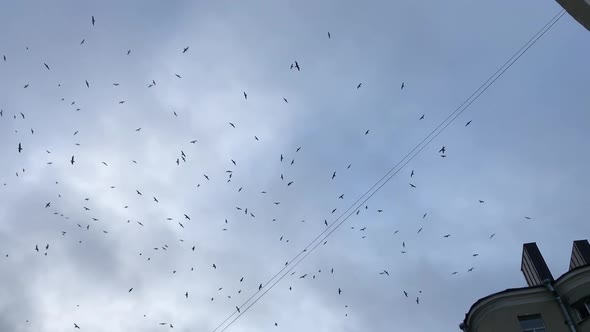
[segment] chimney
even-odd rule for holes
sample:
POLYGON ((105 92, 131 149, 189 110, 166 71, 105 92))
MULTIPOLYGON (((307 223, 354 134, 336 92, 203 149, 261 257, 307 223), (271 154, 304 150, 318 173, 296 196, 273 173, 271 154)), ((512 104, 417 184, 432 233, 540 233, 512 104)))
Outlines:
POLYGON ((582 266, 590 264, 590 245, 588 240, 579 240, 573 242, 571 257, 570 261, 569 270, 582 266))
POLYGON ((552 281, 555 281, 547 265, 535 242, 531 243, 527 243, 523 245, 523 249, 521 266, 521 270, 529 287, 543 285, 543 280, 548 279, 552 281))

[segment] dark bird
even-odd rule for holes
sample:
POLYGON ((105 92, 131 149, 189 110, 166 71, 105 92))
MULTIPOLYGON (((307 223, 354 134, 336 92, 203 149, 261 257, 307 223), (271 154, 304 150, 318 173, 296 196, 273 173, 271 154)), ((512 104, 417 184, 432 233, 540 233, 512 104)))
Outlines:
POLYGON ((492 239, 495 235, 495 233, 494 233, 490 235, 489 239, 492 239))
POLYGON ((258 290, 260 291, 261 290, 263 286, 262 284, 262 282, 259 286, 258 290))
POLYGON ((184 48, 182 53, 186 53, 189 49, 188 45, 187 47, 184 48))
POLYGON ((234 124, 230 122, 228 123, 234 128, 236 128, 234 124))
POLYGON ((185 219, 190 220, 191 220, 190 217, 186 214, 184 214, 185 219))
POLYGON ((438 152, 444 154, 446 151, 446 149, 444 145, 438 152))
POLYGON ((74 155, 72 155, 70 162, 73 166, 75 162, 74 158, 74 155))
POLYGON ((366 130, 365 135, 368 135, 369 134, 369 130, 366 130))
POLYGON ((359 83, 356 88, 359 89, 361 87, 362 83, 359 83))
POLYGON ((340 295, 342 291, 340 290, 342 289, 338 288, 338 294, 340 295))
POLYGON ((233 164, 236 165, 237 165, 235 161, 232 159, 230 159, 233 164))
POLYGON ((158 203, 159 203, 158 199, 155 197, 153 197, 154 201, 158 203))
POLYGON ((130 55, 131 51, 132 50, 128 50, 126 54, 129 55, 130 55))
POLYGON ((74 328, 80 329, 80 328, 75 322, 74 324, 74 328))
POLYGON ((388 271, 384 270, 381 272, 379 273, 383 275, 384 274, 388 276, 389 276, 389 275, 388 271))
POLYGON ((45 248, 47 251, 49 247, 49 244, 47 244, 45 248))
POLYGON ((130 292, 134 289, 132 288, 131 288, 127 291, 130 292))
POLYGON ((138 195, 142 195, 142 193, 138 190, 136 190, 136 192, 138 195))
POLYGON ((420 233, 421 232, 423 228, 420 228, 417 233, 420 233))
POLYGON ((456 271, 452 273, 451 274, 451 275, 455 275, 459 273, 456 271))
POLYGON ((287 99, 283 97, 283 99, 287 104, 288 102, 288 100, 287 99))
POLYGON ((409 184, 412 188, 416 188, 416 186, 414 184, 410 183, 409 184))
POLYGON ((38 245, 36 245, 35 248, 36 251, 39 252, 38 245))
POLYGON ((240 310, 238 306, 236 306, 236 309, 239 314, 240 312, 240 310))
POLYGON ((338 197, 340 199, 344 199, 344 194, 343 194, 338 197))
POLYGON ((20 142, 18 145, 18 152, 21 153, 23 149, 22 150, 22 146, 20 142))
POLYGON ((479 200, 479 203, 484 203, 484 201, 483 200, 479 200))
POLYGON ((449 238, 450 236, 450 234, 447 234, 442 237, 446 238, 449 238))
POLYGON ((295 63, 295 66, 298 71, 300 71, 300 69, 299 65, 297 61, 293 62, 295 63))
POLYGON ((45 205, 45 209, 46 208, 50 207, 51 202, 49 202, 45 205))
POLYGON ((416 301, 416 303, 419 304, 419 299, 417 296, 416 301))
POLYGON ((296 150, 296 152, 299 152, 301 149, 301 147, 298 147, 296 150))
POLYGON ((471 256, 476 257, 479 255, 479 254, 476 253, 471 256))
POLYGON ((284 159, 282 153, 280 156, 280 160, 282 163, 283 159, 284 159))
POLYGON ((332 180, 335 178, 336 174, 336 172, 333 172, 332 176, 332 180))
POLYGON ((401 90, 403 90, 405 86, 404 82, 402 82, 401 87, 400 91, 401 90))
POLYGON ((243 92, 244 97, 247 101, 247 93, 245 92, 243 92))
POLYGON ((88 89, 89 87, 89 83, 86 79, 85 82, 86 85, 88 89))
POLYGON ((95 20, 94 16, 92 16, 91 20, 93 27, 95 24, 95 20))
POLYGON ((414 170, 412 170, 410 176, 411 177, 413 177, 414 173, 414 170))
POLYGON ((189 292, 185 292, 185 298, 189 299, 188 298, 189 294, 187 293, 189 292))
POLYGON ((426 212, 423 216, 423 220, 427 215, 427 214, 426 212))
POLYGON ((472 120, 468 121, 465 125, 466 128, 469 124, 470 125, 471 122, 473 122, 471 121, 472 120))
POLYGON ((28 88, 29 86, 29 84, 25 84, 24 87, 24 88, 28 88))
POLYGON ((328 33, 328 37, 330 40, 331 36, 330 32, 328 32, 328 33))
POLYGON ((191 144, 195 144, 197 141, 198 140, 194 140, 190 141, 191 144))
POLYGON ((47 70, 50 70, 49 66, 45 63, 44 62, 44 66, 45 66, 47 70))
POLYGON ((183 228, 184 228, 184 225, 182 223, 178 222, 179 225, 183 228))
POLYGON ((209 179, 209 178, 205 173, 204 176, 208 181, 209 179))
POLYGON ((525 219, 530 220, 531 220, 531 217, 525 216, 525 219))
POLYGON ((472 272, 474 268, 472 267, 468 269, 467 272, 472 272))
POLYGON ((424 113, 419 119, 419 120, 423 120, 425 117, 424 113))
POLYGON ((293 181, 291 181, 286 185, 289 186, 294 183, 293 182, 293 181))
POLYGON ((259 138, 256 136, 254 136, 255 140, 258 141, 259 141, 259 138))
POLYGON ((123 101, 119 101, 119 104, 124 104, 125 103, 124 99, 123 101))
POLYGON ((80 43, 80 45, 84 44, 85 40, 84 38, 80 43))

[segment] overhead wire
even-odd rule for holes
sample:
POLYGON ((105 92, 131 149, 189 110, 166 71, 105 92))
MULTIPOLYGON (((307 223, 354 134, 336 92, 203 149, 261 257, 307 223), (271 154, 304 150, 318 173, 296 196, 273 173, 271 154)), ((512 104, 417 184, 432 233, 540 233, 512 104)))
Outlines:
POLYGON ((452 112, 436 127, 384 175, 362 195, 321 232, 301 251, 284 265, 283 268, 264 284, 262 289, 256 292, 251 296, 240 306, 240 311, 236 310, 211 332, 215 332, 221 327, 237 313, 238 315, 219 331, 221 332, 225 331, 288 274, 347 220, 355 211, 359 209, 422 151, 473 103, 517 61, 548 31, 557 23, 566 12, 562 9, 554 16, 499 68, 477 89, 458 107, 452 112), (254 301, 244 308, 256 295, 260 295, 254 301), (293 264, 302 254, 304 256, 293 264), (280 274, 287 269, 286 274, 280 274), (279 279, 272 283, 280 275, 279 279), (346 215, 344 219, 341 218, 346 215))

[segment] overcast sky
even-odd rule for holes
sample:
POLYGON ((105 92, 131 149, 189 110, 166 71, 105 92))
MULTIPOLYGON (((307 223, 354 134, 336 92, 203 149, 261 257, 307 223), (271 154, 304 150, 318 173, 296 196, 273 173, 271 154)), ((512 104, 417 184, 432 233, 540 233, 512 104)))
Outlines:
MULTIPOLYGON (((291 259, 350 206, 561 9, 554 1, 331 1, 101 1, 97 2, 19 0, 2 3, 0 22, 0 92, 0 300, 0 331, 74 331, 74 323, 83 331, 164 331, 212 331, 250 297, 291 259), (296 60, 301 70, 289 68, 296 60)), ((589 237, 587 212, 590 183, 588 145, 590 95, 588 91, 590 34, 567 14, 474 104, 335 232, 266 294, 228 329, 232 331, 455 331, 473 302, 489 293, 526 285, 519 270, 522 243, 536 241, 556 277, 567 270, 572 241, 589 237)))

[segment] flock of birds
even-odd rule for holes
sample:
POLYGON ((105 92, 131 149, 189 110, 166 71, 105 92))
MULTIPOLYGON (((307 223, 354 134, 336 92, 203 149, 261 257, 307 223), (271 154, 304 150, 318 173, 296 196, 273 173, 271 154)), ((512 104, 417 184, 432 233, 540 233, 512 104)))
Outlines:
MULTIPOLYGON (((167 221, 174 222, 183 230, 192 219, 190 215, 184 212, 178 220, 168 216, 167 221)), ((51 245, 47 244, 37 244, 31 245, 35 252, 40 253, 47 257, 51 245)), ((14 151, 18 154, 24 154, 36 148, 27 146, 23 143, 19 142, 14 151)), ((246 207, 236 206, 236 210, 251 218, 257 218, 253 210, 246 207)), ((420 304, 420 300, 421 290, 412 296, 405 290, 400 290, 400 295, 406 298, 413 297, 416 304, 420 304)), ((173 162, 177 165, 187 162, 188 155, 184 150, 180 150, 180 153, 173 162)), ((288 158, 282 154, 276 158, 278 162, 293 165, 295 164, 295 158, 288 158)), ((298 278, 303 279, 307 278, 316 279, 316 275, 322 272, 321 268, 316 272, 301 273, 298 278)), ((288 188, 294 184, 294 179, 288 179, 282 172, 279 177, 281 181, 283 181, 288 188)), ((414 189, 418 187, 412 181, 415 175, 414 169, 408 173, 409 180, 409 186, 414 189)), ((298 61, 294 61, 290 66, 290 70, 302 71, 302 66, 298 61)), ((447 146, 443 146, 437 151, 441 158, 447 158, 447 146)), ((23 112, 12 114, 13 119, 27 120, 27 116, 23 112)), ((235 169, 229 169, 225 171, 227 176, 225 182, 231 182, 235 169)), ((71 155, 67 161, 74 168, 78 160, 76 155, 71 155)), ((45 209, 52 210, 54 201, 41 202, 45 209)), ((163 246, 153 248, 153 251, 167 251, 170 247, 165 243, 163 246)), ((384 269, 375 273, 384 277, 390 277, 390 272, 384 269)), ((90 201, 90 197, 85 197, 83 208, 86 212, 91 210, 86 203, 90 201)), ((75 226, 82 229, 90 230, 91 224, 83 225, 77 222, 75 226)), ((406 241, 401 241, 401 253, 406 255, 406 241)), ((159 322, 158 325, 167 326, 172 329, 175 325, 170 322, 159 322)), ((69 220, 69 217, 58 211, 53 211, 53 214, 69 220)), ((207 174, 202 174, 203 181, 213 181, 212 177, 207 174)), ((257 292, 262 291, 265 286, 264 283, 257 282, 257 292)), ((157 86, 157 82, 153 79, 146 87, 151 88, 157 86)), ((154 195, 149 195, 155 204, 160 203, 160 200, 154 195)), ((4 110, 0 110, 0 121, 8 115, 4 110)), ((340 287, 335 287, 334 291, 340 295, 345 291, 340 287)), ((235 313, 241 313, 244 309, 236 304, 235 309, 235 313)), ((183 54, 189 52, 190 47, 186 46, 179 51, 183 54)), ((144 196, 144 193, 137 188, 134 193, 139 196, 144 196)), ((82 328, 79 323, 73 322, 73 327, 77 330, 82 328)), ((333 171, 331 175, 331 180, 335 180, 337 176, 337 171, 333 171)), ((91 83, 86 79, 84 85, 89 89, 92 87, 91 83)), ((182 295, 187 300, 190 296, 189 291, 185 291, 182 295)), ((99 219, 92 216, 93 224, 98 225, 99 219)), ((197 144, 198 140, 191 139, 186 142, 192 144, 197 144)), ((61 236, 66 237, 69 231, 61 230, 61 236)), ((47 71, 52 69, 47 63, 42 64, 47 71)), ((425 119, 425 113, 416 118, 420 121, 425 119)), ((234 168, 239 164, 233 159, 230 160, 234 168)), ((231 122, 227 122, 228 126, 235 129, 236 125, 231 122)), ((190 251, 195 251, 197 246, 193 245, 188 247, 190 251)), ((400 86, 400 91, 407 87, 403 81, 400 86)), ((91 20, 92 27, 97 22, 92 15, 91 20)), ((248 94, 244 90, 243 98, 248 101, 248 94)), ((334 268, 327 268, 331 275, 335 273, 334 268)), ((136 222, 139 227, 145 227, 144 223, 137 221, 136 222)), ((30 83, 26 83, 22 88, 26 89, 30 88, 30 83)), ((452 234, 443 234, 442 238, 450 238, 452 234)), ((4 62, 10 61, 5 54, 2 58, 4 62)), ((326 218, 323 222, 325 227, 330 226, 326 218)), ((344 194, 339 194, 338 199, 344 200, 344 194)), ((181 75, 174 73, 175 78, 182 79, 181 75)), ((360 89, 363 83, 358 83, 355 89, 360 89)), ((101 162, 106 168, 110 165, 105 161, 101 162)), ((273 205, 280 205, 281 201, 273 201, 273 205)), ((365 232, 366 226, 358 229, 361 232, 365 232)), ((134 287, 130 287, 127 292, 129 293, 133 292, 134 287)), ((369 135, 371 130, 366 130, 363 135, 369 135)), ((212 263, 211 268, 217 269, 216 263, 212 263)), ((82 39, 80 45, 84 45, 87 39, 82 39)), ((465 123, 465 127, 471 125, 471 120, 465 123)), ((49 156, 53 153, 49 150, 44 150, 49 156)), ((399 230, 392 230, 393 235, 398 234, 399 230)), ((31 135, 35 135, 35 130, 30 128, 31 135)), ((298 147, 294 153, 299 153, 302 148, 298 147)), ((240 284, 244 281, 244 277, 241 277, 238 282, 240 284)), ((119 100, 118 104, 124 104, 126 100, 119 100)), ((478 204, 485 204, 484 200, 478 200, 478 204)), ((351 168, 352 164, 348 164, 345 169, 347 170, 351 168)), ((421 226, 416 233, 421 233, 423 229, 421 226)), ((288 99, 283 97, 284 103, 289 103, 288 99)), ((141 132, 142 127, 135 129, 136 132, 141 132)), ((239 187, 236 191, 241 192, 244 187, 239 187)), ((125 54, 130 55, 132 50, 127 50, 125 54)), ((475 267, 470 267, 467 272, 473 271, 475 267)), ((333 36, 328 31, 328 40, 333 36)), ((254 136, 255 141, 259 141, 259 136, 254 136)), ((361 212, 361 208, 354 213, 357 215, 361 212)), ((491 240, 495 235, 495 233, 488 236, 491 240)), ((384 211, 381 209, 377 209, 377 214, 384 211)), ((109 232, 105 229, 101 233, 108 234, 109 232)), ((281 236, 279 241, 288 240, 281 236)), ((450 274, 455 275, 460 271, 454 271, 450 274)), ((242 291, 241 287, 236 294, 241 294, 242 291)), ((16 172, 16 177, 19 177, 20 170, 16 172)), ((113 86, 118 86, 121 84, 114 82, 113 86)), ((112 185, 109 189, 116 189, 116 186, 112 185)), ((426 218, 428 213, 424 213, 422 218, 426 218)), ((208 301, 214 301, 215 297, 211 297, 208 301)), ((178 117, 177 113, 173 111, 173 116, 178 117)), ((4 182, 2 186, 7 187, 8 183, 4 182)), ((333 209, 330 213, 334 214, 337 209, 333 209)), ((71 101, 71 106, 75 105, 75 101, 71 101)), ((472 256, 477 257, 478 253, 473 253, 472 256)), ((79 133, 77 131, 72 134, 75 136, 79 133)), ((139 163, 135 160, 131 160, 135 164, 139 163)), ((50 165, 54 162, 50 161, 46 163, 50 165)), ((268 194, 265 190, 260 194, 268 194)), ((274 326, 278 326, 278 322, 274 322, 274 326)), ((225 224, 228 224, 228 219, 225 219, 225 224)), ((145 259, 148 261, 152 258, 148 257, 145 259)), ((528 216, 524 219, 531 220, 528 216)), ((131 224, 131 219, 126 221, 131 224)), ((231 300, 231 295, 226 296, 231 300)), ((65 97, 61 99, 65 103, 65 97)), ((22 173, 26 172, 22 167, 22 173)), ((368 211, 368 205, 364 207, 368 211)), ((228 231, 227 227, 222 231, 228 231)), ((194 271, 193 266, 189 270, 194 271)), ((62 198, 59 194, 57 199, 62 198)), ((19 134, 16 129, 14 133, 19 134)), ((174 270, 173 275, 178 271, 174 270)), ((200 187, 200 183, 195 186, 200 187)), ((181 238, 180 242, 185 242, 181 238)), ((292 290, 291 285, 288 290, 292 290)), ((127 209, 128 205, 123 207, 127 209)), ((291 273, 293 276, 296 272, 291 273)), ((145 257, 141 252, 141 256, 145 257)), ((288 261, 285 265, 289 265, 288 261)), ((218 290, 222 290, 221 286, 218 290)))

